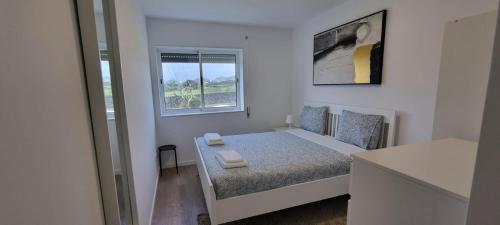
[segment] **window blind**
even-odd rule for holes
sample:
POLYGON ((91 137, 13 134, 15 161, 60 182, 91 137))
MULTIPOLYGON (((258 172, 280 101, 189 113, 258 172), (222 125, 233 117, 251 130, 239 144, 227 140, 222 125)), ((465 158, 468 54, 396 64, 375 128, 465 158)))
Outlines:
POLYGON ((164 63, 199 63, 199 56, 198 54, 194 54, 174 53, 161 53, 161 62, 164 63))
MULTIPOLYGON (((161 62, 164 63, 198 63, 199 61, 199 55, 197 54, 174 53, 161 53, 161 62)), ((203 54, 201 55, 202 59, 202 63, 208 63, 229 64, 236 64, 236 55, 228 54, 203 54)))
POLYGON ((209 63, 228 64, 236 64, 236 55, 226 54, 202 54, 202 63, 209 63))

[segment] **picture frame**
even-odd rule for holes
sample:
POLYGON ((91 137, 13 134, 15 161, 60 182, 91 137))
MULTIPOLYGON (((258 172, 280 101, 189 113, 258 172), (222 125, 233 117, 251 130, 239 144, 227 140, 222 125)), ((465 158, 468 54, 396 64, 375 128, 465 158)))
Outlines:
POLYGON ((314 35, 313 60, 313 85, 378 85, 382 84, 382 77, 387 15, 387 10, 383 10, 364 17, 360 18, 314 35))

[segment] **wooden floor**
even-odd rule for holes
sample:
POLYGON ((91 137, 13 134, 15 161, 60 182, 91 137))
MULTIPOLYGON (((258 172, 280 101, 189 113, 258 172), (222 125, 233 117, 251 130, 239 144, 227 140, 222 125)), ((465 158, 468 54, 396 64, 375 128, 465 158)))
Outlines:
POLYGON ((165 169, 163 172, 163 176, 159 178, 158 190, 156 199, 156 203, 153 216, 152 225, 197 225, 197 215, 199 214, 208 212, 204 199, 202 190, 196 166, 185 166, 183 167, 179 167, 179 173, 177 176, 175 169, 165 169))
MULTIPOLYGON (((175 169, 167 169, 163 171, 163 176, 160 177, 153 218, 152 225, 198 225, 197 216, 208 212, 204 199, 200 181, 197 172, 196 166, 179 167, 179 175, 176 174, 175 169)), ((347 203, 349 196, 341 196, 339 197, 325 200, 263 215, 229 223, 228 225, 249 225, 253 224, 266 225, 346 225, 347 203)), ((210 222, 200 223, 207 224, 210 222)))

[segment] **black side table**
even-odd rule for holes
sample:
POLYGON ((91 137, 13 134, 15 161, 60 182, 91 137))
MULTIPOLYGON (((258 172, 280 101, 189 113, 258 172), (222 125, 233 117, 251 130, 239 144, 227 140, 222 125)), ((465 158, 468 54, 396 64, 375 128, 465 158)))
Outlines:
POLYGON ((178 170, 177 154, 176 151, 176 145, 165 145, 158 147, 158 154, 160 169, 160 176, 162 176, 162 166, 161 153, 164 151, 174 151, 175 161, 176 170, 177 174, 179 173, 178 170))

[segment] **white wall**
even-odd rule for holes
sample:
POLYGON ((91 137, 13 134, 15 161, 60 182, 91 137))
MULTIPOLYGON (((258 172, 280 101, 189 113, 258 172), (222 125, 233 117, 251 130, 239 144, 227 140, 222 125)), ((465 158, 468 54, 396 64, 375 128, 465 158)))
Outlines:
MULTIPOLYGON (((291 43, 291 30, 265 28, 208 23, 190 22, 148 18, 148 34, 151 59, 151 67, 154 85, 155 115, 156 113, 158 144, 177 144, 179 161, 185 163, 193 163, 195 159, 195 148, 192 137, 202 136, 205 132, 218 132, 224 135, 264 131, 270 130, 274 126, 283 126, 290 104, 291 43), (251 117, 247 120, 245 112, 175 117, 161 117, 158 101, 158 77, 156 71, 156 51, 154 46, 174 46, 197 47, 230 48, 244 48, 244 65, 245 105, 251 107, 251 117), (249 39, 245 40, 246 35, 249 39)), ((169 156, 165 154, 165 158, 169 156)))
POLYGON ((350 0, 313 18, 294 30, 293 35, 292 108, 295 114, 299 113, 304 101, 309 100, 324 101, 359 106, 395 109, 400 112, 399 137, 399 144, 412 143, 432 139, 433 118, 440 64, 444 25, 448 21, 489 11, 495 10, 499 0, 444 0, 440 1, 430 0, 415 1, 407 0, 381 0, 377 1, 367 0, 350 0), (312 63, 313 35, 321 31, 326 30, 377 11, 388 8, 388 18, 384 61, 383 82, 382 86, 319 86, 315 87, 311 84, 313 67, 312 63))
POLYGON ((38 224, 63 225, 73 224, 75 225, 104 224, 92 137, 80 49, 73 1, 63 0, 37 1, 22 1, 9 0, 0 2, 0 71, 0 216, 1 224, 15 225, 38 224))
POLYGON ((449 22, 445 25, 445 30, 438 87, 433 129, 433 139, 439 139, 452 137, 478 141, 480 133, 482 117, 491 64, 491 59, 496 25, 497 11, 486 13, 449 22))
MULTIPOLYGON (((499 136, 500 130, 500 121, 498 117, 500 114, 500 107, 499 103, 500 95, 500 61, 500 30, 497 25, 494 50, 488 89, 484 113, 483 125, 480 138, 474 178, 469 208, 468 221, 467 225, 494 225, 499 224, 500 218, 500 202, 497 200, 500 199, 500 179, 497 172, 500 171, 500 164, 497 159, 500 159, 500 150, 499 152, 500 140, 499 136)), ((500 22, 500 17, 496 22, 500 22)))
POLYGON ((131 156, 135 198, 137 207, 138 221, 140 225, 149 225, 151 220, 156 191, 158 174, 157 170, 156 155, 156 151, 155 120, 154 116, 148 54, 147 38, 145 18, 140 7, 135 0, 116 1, 119 41, 122 69, 123 85, 131 156))

